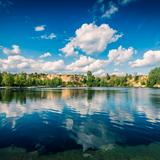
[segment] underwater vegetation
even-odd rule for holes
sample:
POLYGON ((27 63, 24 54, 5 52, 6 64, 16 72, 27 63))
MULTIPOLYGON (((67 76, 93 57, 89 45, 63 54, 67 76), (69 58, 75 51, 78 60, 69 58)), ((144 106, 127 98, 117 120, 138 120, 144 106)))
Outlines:
POLYGON ((71 150, 54 154, 40 155, 37 151, 31 152, 26 152, 26 150, 25 149, 12 147, 0 149, 0 160, 159 160, 160 154, 160 143, 153 143, 149 145, 128 146, 124 146, 114 145, 116 146, 109 145, 105 145, 100 148, 102 149, 96 150, 89 150, 84 152, 81 150, 71 150))

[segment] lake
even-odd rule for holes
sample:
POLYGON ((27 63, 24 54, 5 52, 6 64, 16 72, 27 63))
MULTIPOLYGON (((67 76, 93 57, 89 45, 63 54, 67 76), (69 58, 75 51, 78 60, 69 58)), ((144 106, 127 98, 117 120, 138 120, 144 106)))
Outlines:
POLYGON ((160 143, 160 89, 134 88, 69 88, 71 89, 64 88, 60 89, 40 88, 35 89, 0 89, 0 148, 15 147, 24 149, 28 152, 38 151, 38 153, 46 155, 51 153, 55 154, 75 150, 81 150, 82 152, 91 151, 93 152, 100 149, 107 147, 111 150, 114 146, 127 147, 147 146, 160 143))

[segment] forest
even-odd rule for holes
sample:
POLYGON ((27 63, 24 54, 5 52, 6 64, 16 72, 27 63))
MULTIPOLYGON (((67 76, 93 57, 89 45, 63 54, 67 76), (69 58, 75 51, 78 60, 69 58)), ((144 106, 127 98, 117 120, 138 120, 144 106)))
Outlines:
POLYGON ((88 71, 87 74, 80 77, 84 77, 79 80, 76 78, 80 76, 78 75, 69 75, 71 76, 71 80, 66 82, 60 76, 56 76, 52 78, 47 78, 47 74, 39 73, 33 73, 29 74, 25 73, 17 73, 15 74, 7 72, 0 72, 0 86, 3 87, 28 87, 33 86, 54 87, 135 87, 133 86, 142 87, 159 87, 160 85, 160 66, 156 68, 152 69, 147 76, 141 75, 135 75, 127 74, 124 76, 111 75, 107 74, 103 77, 98 77, 93 75, 91 71, 88 71))

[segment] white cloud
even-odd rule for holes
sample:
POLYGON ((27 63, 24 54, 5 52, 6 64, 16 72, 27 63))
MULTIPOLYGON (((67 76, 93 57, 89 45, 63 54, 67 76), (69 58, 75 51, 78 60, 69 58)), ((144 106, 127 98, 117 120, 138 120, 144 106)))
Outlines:
POLYGON ((9 49, 5 47, 1 46, 1 48, 4 54, 11 55, 16 55, 20 54, 21 51, 19 46, 17 45, 12 45, 12 49, 9 49))
POLYGON ((63 48, 59 50, 66 54, 66 56, 71 56, 79 54, 78 53, 78 51, 75 51, 75 49, 74 42, 71 41, 70 43, 66 44, 64 48, 63 48))
MULTIPOLYGON (((4 59, 0 59, 0 67, 2 71, 16 72, 20 72, 21 71, 29 73, 34 72, 38 72, 38 73, 42 72, 51 73, 60 73, 64 72, 69 73, 85 73, 89 70, 96 74, 97 75, 104 74, 105 72, 101 70, 105 70, 106 66, 107 66, 108 62, 107 60, 96 59, 89 57, 81 55, 76 61, 66 65, 63 60, 51 61, 46 61, 42 59, 35 59, 27 58, 19 55, 15 55, 13 56, 8 56, 8 57, 4 59)), ((50 54, 47 53, 46 56, 44 53, 43 57, 50 55, 50 54)))
POLYGON ((109 1, 109 0, 108 1, 108 4, 106 1, 102 0, 98 0, 93 7, 93 10, 94 18, 98 19, 97 18, 99 15, 100 13, 100 17, 103 18, 111 18, 115 13, 119 13, 118 12, 121 7, 124 7, 130 3, 135 1, 137 0, 117 0, 115 4, 112 0, 109 1))
POLYGON ((41 55, 38 59, 34 59, 28 58, 18 55, 10 55, 6 58, 4 59, 0 59, 0 67, 2 71, 17 72, 23 71, 29 73, 34 72, 59 73, 65 73, 63 72, 70 73, 85 73, 89 70, 93 72, 94 75, 100 76, 104 76, 106 73, 107 66, 113 63, 116 64, 120 64, 125 62, 129 60, 132 55, 134 51, 133 48, 127 48, 129 49, 122 48, 121 45, 118 49, 114 49, 109 51, 108 59, 99 59, 93 58, 89 56, 83 55, 78 56, 77 60, 76 60, 69 64, 65 64, 63 60, 62 59, 55 61, 47 61, 42 58, 50 57, 52 53, 48 52, 47 52, 41 55))
POLYGON ((118 40, 122 35, 118 34, 117 35, 117 31, 113 29, 107 24, 103 24, 99 26, 96 25, 92 23, 90 24, 84 24, 78 29, 77 29, 75 33, 75 37, 71 38, 70 42, 66 44, 66 46, 60 50, 63 52, 68 56, 75 55, 79 53, 78 50, 80 50, 86 53, 87 54, 99 53, 104 51, 106 49, 107 45, 118 40))
POLYGON ((106 66, 108 63, 108 61, 106 60, 95 59, 93 58, 81 55, 79 59, 72 63, 67 66, 67 70, 69 71, 81 73, 85 73, 89 70, 93 72, 95 72, 101 70, 106 67, 106 66))
POLYGON ((126 73, 123 72, 116 68, 115 68, 113 72, 112 71, 111 75, 124 76, 125 76, 126 73))
POLYGON ((41 26, 37 26, 33 29, 35 29, 35 31, 44 31, 46 26, 47 25, 39 25, 41 26))
POLYGON ((96 76, 97 76, 101 77, 106 76, 106 71, 103 69, 99 69, 99 70, 92 73, 96 76))
POLYGON ((105 12, 102 16, 102 18, 109 18, 114 14, 117 12, 118 12, 119 9, 118 8, 115 4, 111 3, 110 2, 109 9, 105 11, 105 12))
POLYGON ((56 35, 53 33, 49 33, 51 34, 45 34, 38 36, 34 37, 30 37, 33 39, 40 40, 42 39, 47 40, 52 40, 56 38, 56 35))
POLYGON ((56 36, 54 33, 52 33, 48 35, 44 34, 46 35, 41 35, 40 38, 42 39, 51 40, 57 37, 56 36))
POLYGON ((127 5, 127 4, 132 2, 136 0, 119 0, 119 4, 122 5, 127 5))
POLYGON ((63 60, 56 60, 58 61, 48 62, 44 62, 40 63, 42 68, 42 71, 45 72, 50 72, 51 73, 60 71, 64 71, 65 69, 65 65, 63 60))
POLYGON ((16 56, 10 56, 6 59, 0 59, 0 66, 2 71, 17 72, 21 71, 29 73, 32 72, 45 72, 50 73, 50 72, 54 73, 55 72, 59 72, 63 70, 65 70, 65 65, 63 60, 52 61, 48 61, 38 60, 27 58, 24 57, 19 55, 14 55, 16 56))
POLYGON ((160 51, 156 51, 150 50, 146 52, 145 52, 142 59, 138 59, 134 61, 130 62, 131 67, 135 68, 138 67, 143 67, 155 65, 160 64, 160 51))
POLYGON ((108 61, 111 62, 112 62, 117 65, 128 61, 132 56, 134 53, 134 49, 131 47, 127 49, 126 49, 121 46, 120 45, 118 49, 113 49, 109 51, 108 57, 108 61))
POLYGON ((52 56, 50 52, 47 52, 45 53, 38 58, 42 58, 51 57, 52 56))

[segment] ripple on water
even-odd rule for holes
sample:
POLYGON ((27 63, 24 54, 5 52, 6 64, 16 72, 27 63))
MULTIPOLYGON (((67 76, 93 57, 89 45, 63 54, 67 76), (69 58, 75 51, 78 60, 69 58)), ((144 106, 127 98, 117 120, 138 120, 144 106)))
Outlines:
POLYGON ((148 89, 109 88, 93 88, 89 89, 85 88, 77 89, 53 89, 49 89, 15 90, 1 90, 0 93, 0 141, 0 148, 7 147, 12 145, 32 151, 36 150, 37 146, 43 146, 38 148, 44 152, 65 151, 69 149, 81 149, 85 151, 89 149, 98 149, 102 146, 119 144, 128 146, 148 144, 160 141, 160 109, 159 105, 160 99, 160 90, 148 89))

